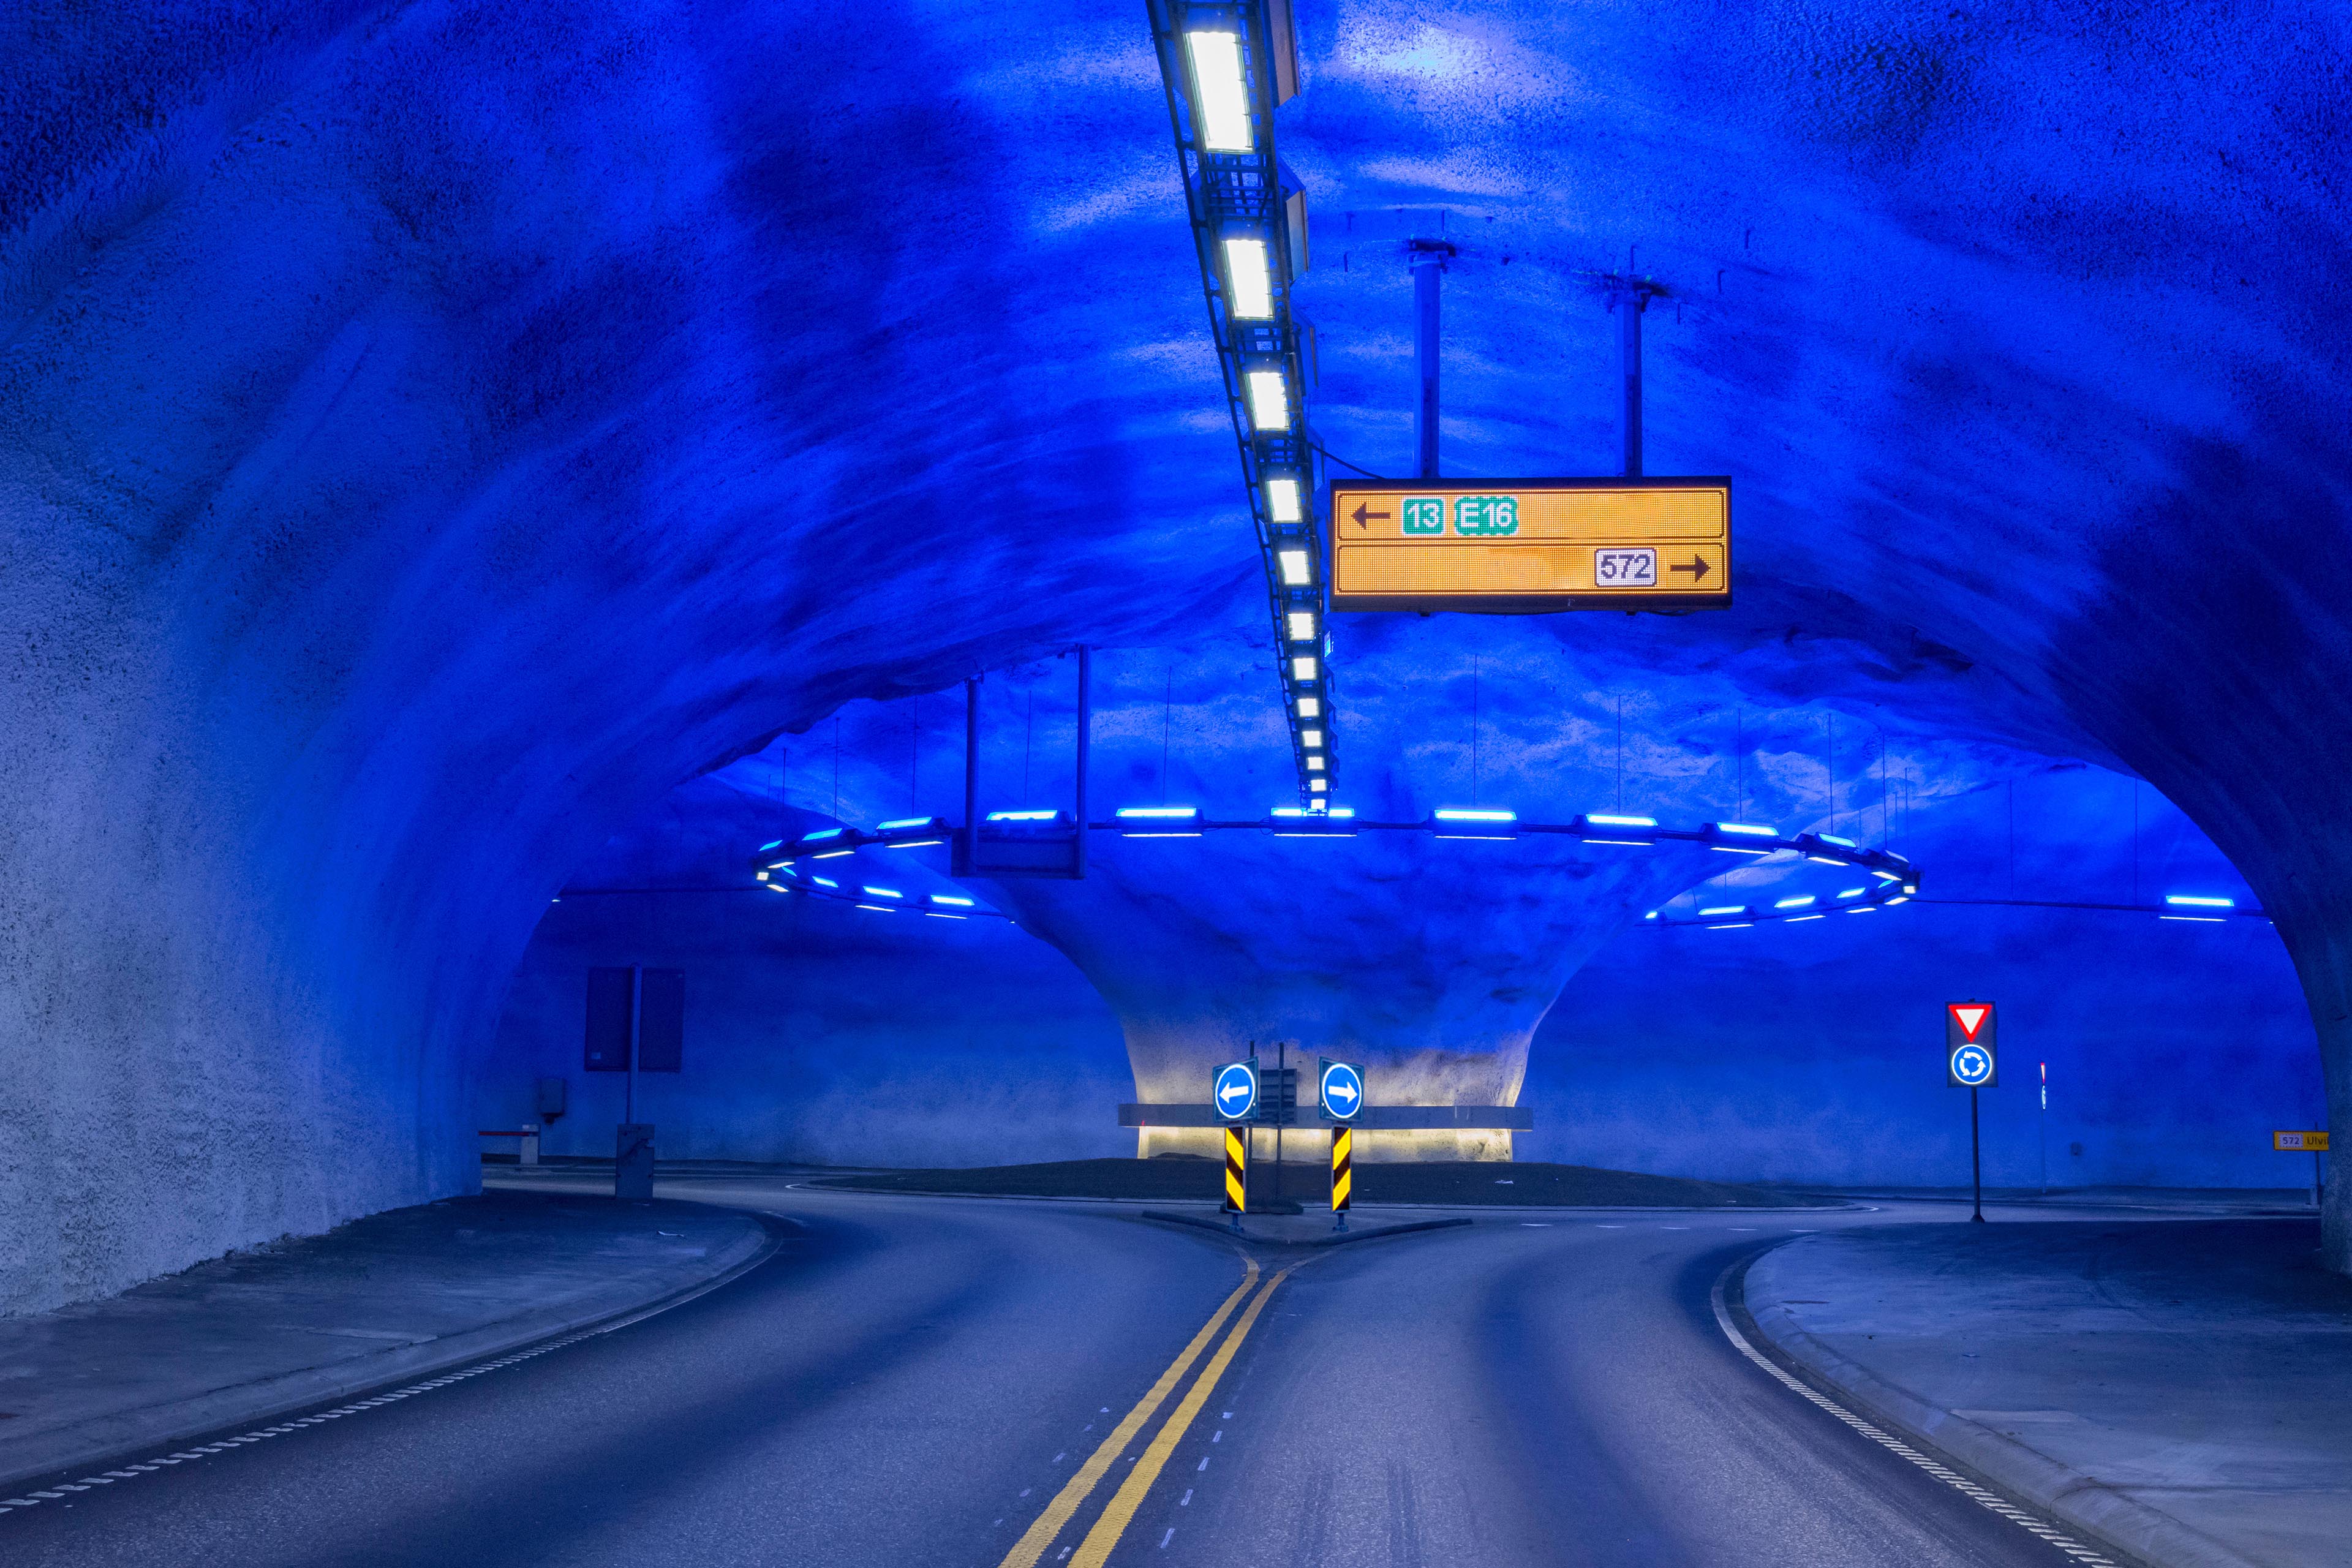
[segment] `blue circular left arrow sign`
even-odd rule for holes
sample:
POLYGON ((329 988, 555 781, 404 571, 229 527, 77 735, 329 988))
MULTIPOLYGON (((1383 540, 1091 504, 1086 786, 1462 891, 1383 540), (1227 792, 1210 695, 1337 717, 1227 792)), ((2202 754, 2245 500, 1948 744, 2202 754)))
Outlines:
POLYGON ((1218 1114, 1227 1121, 1237 1121, 1248 1118, 1254 1110, 1258 1094, 1257 1074, 1253 1060, 1227 1064, 1218 1068, 1213 1080, 1213 1104, 1218 1114))

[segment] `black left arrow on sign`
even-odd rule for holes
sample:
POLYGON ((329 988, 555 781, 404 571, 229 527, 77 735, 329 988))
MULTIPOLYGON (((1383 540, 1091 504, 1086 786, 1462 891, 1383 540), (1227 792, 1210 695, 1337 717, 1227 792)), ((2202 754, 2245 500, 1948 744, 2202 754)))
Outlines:
POLYGON ((1368 526, 1368 518, 1385 520, 1391 518, 1394 514, 1388 512, 1372 512, 1368 510, 1369 503, 1360 502, 1350 516, 1360 530, 1368 526))
POLYGON ((1704 578, 1710 570, 1708 563, 1701 557, 1695 554, 1691 563, 1687 564, 1676 564, 1670 567, 1670 573, 1689 573, 1693 575, 1695 584, 1704 578))

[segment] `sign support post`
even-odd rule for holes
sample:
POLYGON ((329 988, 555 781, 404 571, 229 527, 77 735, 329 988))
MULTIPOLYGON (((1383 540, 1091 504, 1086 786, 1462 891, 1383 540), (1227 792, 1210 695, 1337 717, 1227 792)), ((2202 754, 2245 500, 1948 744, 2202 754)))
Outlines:
POLYGON ((1970 1098, 1971 1152, 1973 1197, 1972 1222, 1985 1223, 1981 1209, 1981 1177, 1978 1090, 1972 1086, 1969 1090, 1970 1098))
POLYGON ((1346 1231, 1349 1209, 1351 1205, 1352 1176, 1351 1171, 1352 1129, 1345 1124, 1335 1127, 1331 1134, 1330 1152, 1330 1169, 1331 1174, 1330 1203, 1336 1216, 1335 1230, 1346 1231))
POLYGON ((1247 1181, 1249 1156, 1249 1123, 1255 1111, 1261 1090, 1255 1056, 1247 1058, 1220 1066, 1213 1075, 1211 1100, 1213 1110, 1222 1121, 1224 1157, 1223 1209, 1231 1216, 1231 1229, 1241 1235, 1241 1215, 1247 1211, 1247 1181))
POLYGON ((1223 1129, 1224 1154, 1224 1189, 1223 1208, 1231 1216, 1231 1227, 1235 1234, 1241 1233, 1241 1217, 1247 1210, 1247 1180, 1248 1149, 1247 1128, 1236 1125, 1229 1125, 1223 1129))
POLYGON ((2310 1152, 2314 1162, 2314 1183, 2312 1190, 2312 1203, 2315 1207, 2322 1206, 2324 1197, 2324 1160, 2329 1150, 2329 1132, 2324 1129, 2273 1131, 2273 1150, 2281 1152, 2310 1152))
POLYGON ((1998 1086, 1995 1007, 1992 1004, 1972 1001, 1946 1005, 1948 1085, 1969 1089, 1972 1191, 1972 1223, 1985 1223, 1982 1204, 1979 1089, 1998 1086))
POLYGON ((1334 1230, 1345 1231, 1352 1194, 1352 1128, 1366 1100, 1364 1073, 1360 1065, 1321 1057, 1318 1060, 1318 1116, 1332 1128, 1330 1142, 1330 1203, 1336 1217, 1334 1230))
POLYGON ((1623 398, 1622 468, 1624 477, 1637 479, 1643 476, 1642 376, 1642 319, 1648 297, 1637 288, 1630 288, 1618 294, 1616 302, 1621 314, 1621 347, 1623 398))
POLYGON ((2047 1065, 2045 1060, 2040 1064, 2040 1099, 2038 1129, 2041 1163, 2041 1191, 2045 1196, 2049 1191, 2047 1159, 2047 1111, 2048 1108, 2047 1065))

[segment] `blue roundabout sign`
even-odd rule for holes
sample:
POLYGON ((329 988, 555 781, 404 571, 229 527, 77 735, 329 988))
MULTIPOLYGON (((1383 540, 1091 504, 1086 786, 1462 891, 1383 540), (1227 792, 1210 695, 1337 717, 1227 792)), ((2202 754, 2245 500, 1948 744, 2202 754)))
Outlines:
POLYGON ((1964 1044, 1952 1052, 1949 1060, 1949 1070, 1954 1080, 1961 1086, 1980 1087, 1989 1082, 1993 1076, 1994 1063, 1992 1056, 1985 1047, 1973 1044, 1964 1044))

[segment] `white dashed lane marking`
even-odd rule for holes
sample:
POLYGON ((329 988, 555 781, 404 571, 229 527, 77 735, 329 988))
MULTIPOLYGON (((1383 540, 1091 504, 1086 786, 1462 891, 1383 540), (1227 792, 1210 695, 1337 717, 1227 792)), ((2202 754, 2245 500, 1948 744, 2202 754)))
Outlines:
POLYGON ((27 1509, 81 1491, 148 1474, 391 1405, 539 1357, 626 1324, 610 1324, 549 1342, 540 1345, 310 1415, 135 1463, 60 1485, 58 1489, 42 1490, 0 1500, 0 1513, 27 1509))
POLYGON ((1722 1282, 1719 1279, 1711 1294, 1711 1304, 1720 1328, 1739 1352, 1772 1378, 1859 1434, 1900 1457, 1983 1507, 2026 1530, 2077 1561, 2095 1568, 2120 1568, 2119 1564, 2079 1542, 2003 1498, 1848 1411, 1793 1376, 1758 1351, 1740 1331, 1729 1316, 1722 1282))

